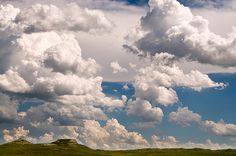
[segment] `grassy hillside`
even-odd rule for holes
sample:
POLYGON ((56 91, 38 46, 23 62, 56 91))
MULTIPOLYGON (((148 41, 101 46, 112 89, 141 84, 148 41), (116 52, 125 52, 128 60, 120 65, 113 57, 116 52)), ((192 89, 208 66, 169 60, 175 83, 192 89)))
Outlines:
POLYGON ((158 149, 144 149, 140 150, 120 151, 111 151, 93 150, 85 146, 77 144, 72 140, 60 140, 49 144, 34 144, 24 143, 24 141, 18 142, 14 142, 2 145, 0 145, 0 156, 124 156, 160 156, 236 156, 236 150, 228 150, 216 151, 197 149, 188 150, 182 149, 166 149, 162 150, 158 149))

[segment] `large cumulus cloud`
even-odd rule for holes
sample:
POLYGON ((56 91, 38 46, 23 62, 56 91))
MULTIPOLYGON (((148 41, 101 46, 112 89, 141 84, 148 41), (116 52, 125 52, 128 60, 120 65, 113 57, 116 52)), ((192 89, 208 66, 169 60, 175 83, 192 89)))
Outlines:
POLYGON ((167 52, 174 55, 178 58, 186 58, 192 60, 198 61, 204 63, 226 67, 235 66, 236 64, 236 55, 235 51, 236 47, 236 35, 235 30, 231 33, 225 38, 218 35, 212 32, 209 28, 209 21, 200 16, 193 15, 190 9, 182 5, 176 0, 149 0, 149 6, 150 8, 146 15, 141 18, 140 25, 128 35, 127 39, 128 43, 124 46, 132 51, 141 55, 155 55, 156 53, 167 52))
MULTIPOLYGON (((82 56, 80 46, 72 32, 79 31, 91 32, 96 33, 100 31, 109 32, 112 24, 104 15, 102 12, 96 10, 82 9, 76 4, 69 4, 63 9, 53 5, 44 5, 38 4, 28 8, 19 9, 9 5, 0 7, 1 16, 0 29, 0 44, 2 48, 0 50, 0 88, 2 92, 6 92, 10 96, 13 94, 19 94, 24 98, 36 98, 45 100, 44 104, 32 109, 28 110, 27 117, 32 120, 44 120, 51 116, 61 124, 75 124, 81 119, 105 120, 107 117, 101 108, 109 109, 110 112, 115 108, 123 107, 123 100, 115 99, 106 96, 102 92, 101 84, 103 79, 96 74, 100 67, 93 58, 84 59, 82 56)), ((8 117, 3 114, 5 118, 13 118, 16 113, 16 109, 9 109, 15 105, 8 102, 0 107, 4 106, 4 110, 9 110, 8 117)))

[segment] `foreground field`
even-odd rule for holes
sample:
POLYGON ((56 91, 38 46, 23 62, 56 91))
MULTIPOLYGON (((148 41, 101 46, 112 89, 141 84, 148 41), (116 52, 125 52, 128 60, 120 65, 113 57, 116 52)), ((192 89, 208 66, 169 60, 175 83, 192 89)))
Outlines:
POLYGON ((236 150, 224 150, 216 151, 197 149, 186 150, 186 149, 146 149, 139 150, 119 151, 109 151, 97 150, 93 150, 85 146, 77 144, 64 142, 59 141, 51 144, 35 144, 25 143, 21 144, 17 143, 12 143, 8 144, 0 145, 0 156, 140 156, 194 156, 236 156, 236 150))

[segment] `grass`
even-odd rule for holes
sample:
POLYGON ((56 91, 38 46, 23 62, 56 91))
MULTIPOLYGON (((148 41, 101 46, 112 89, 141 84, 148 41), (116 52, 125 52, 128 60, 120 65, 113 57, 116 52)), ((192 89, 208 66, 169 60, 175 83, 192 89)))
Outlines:
POLYGON ((236 156, 236 150, 220 150, 216 151, 200 149, 188 149, 190 150, 184 149, 142 149, 138 150, 116 151, 110 151, 98 150, 94 150, 82 145, 76 144, 68 144, 65 142, 61 142, 57 143, 57 142, 53 144, 26 144, 10 143, 2 145, 0 145, 0 156, 236 156))

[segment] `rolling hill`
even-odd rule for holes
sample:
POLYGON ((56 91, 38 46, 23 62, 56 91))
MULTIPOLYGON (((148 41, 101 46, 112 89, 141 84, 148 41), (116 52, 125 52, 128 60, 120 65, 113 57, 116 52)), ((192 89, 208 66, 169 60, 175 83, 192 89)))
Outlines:
POLYGON ((51 143, 47 144, 33 144, 23 139, 19 139, 10 143, 0 145, 0 156, 124 156, 151 156, 190 156, 188 155, 195 156, 236 156, 236 150, 230 150, 232 149, 224 150, 220 150, 216 151, 200 149, 144 149, 134 150, 114 151, 94 150, 87 147, 83 145, 77 144, 76 140, 70 139, 61 139, 51 143))

